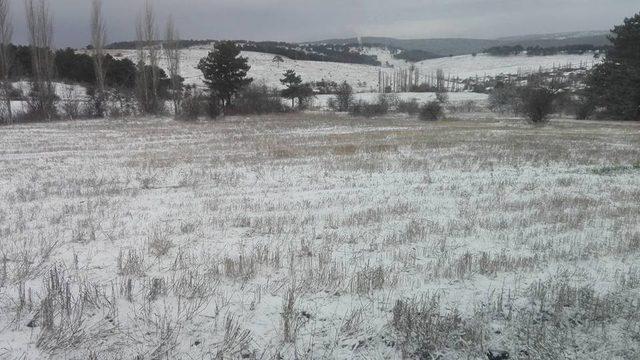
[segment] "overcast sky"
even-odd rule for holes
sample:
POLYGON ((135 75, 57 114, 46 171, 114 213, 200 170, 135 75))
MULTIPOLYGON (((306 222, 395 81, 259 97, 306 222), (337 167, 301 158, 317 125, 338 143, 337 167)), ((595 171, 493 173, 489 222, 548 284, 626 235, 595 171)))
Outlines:
MULTIPOLYGON (((384 36, 408 38, 462 37, 477 38, 490 38, 517 35, 596 30, 606 30, 640 10, 639 0, 152 0, 162 27, 167 16, 172 13, 183 38, 194 38, 302 41, 361 36, 384 36)), ((89 41, 88 18, 91 0, 49 0, 54 17, 56 46, 85 46, 89 41)), ((134 22, 145 0, 103 0, 109 41, 133 40, 134 36, 134 22)), ((15 41, 25 42, 24 0, 11 0, 14 14, 15 41)))

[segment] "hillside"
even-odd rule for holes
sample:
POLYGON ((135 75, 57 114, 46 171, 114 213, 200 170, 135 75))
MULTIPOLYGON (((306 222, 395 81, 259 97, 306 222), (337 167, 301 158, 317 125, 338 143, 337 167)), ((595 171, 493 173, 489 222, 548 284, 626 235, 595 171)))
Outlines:
POLYGON ((569 45, 586 44, 597 46, 609 45, 609 40, 607 39, 608 31, 596 31, 592 32, 580 32, 518 36, 493 39, 451 38, 429 39, 400 39, 384 37, 369 37, 323 40, 314 43, 331 44, 349 44, 354 43, 377 44, 411 50, 421 50, 444 56, 454 55, 463 55, 481 52, 489 47, 521 45, 525 47, 533 46, 550 47, 556 47, 569 45))
MULTIPOLYGON (((361 50, 353 48, 352 44, 301 44, 271 41, 264 41, 260 42, 241 40, 232 40, 237 46, 245 51, 264 53, 277 55, 297 60, 346 63, 351 64, 381 65, 375 57, 364 54, 361 50)), ((215 40, 183 40, 178 43, 178 46, 183 49, 192 48, 210 48, 221 41, 215 40)), ((133 50, 137 48, 137 42, 133 41, 111 43, 105 47, 108 49, 133 50)), ((439 57, 438 55, 427 53, 418 54, 419 60, 439 57)), ((158 41, 153 43, 155 47, 162 47, 162 42, 158 41)))
MULTIPOLYGON (((329 62, 295 60, 283 57, 283 63, 275 63, 273 54, 253 52, 243 52, 242 56, 248 57, 251 68, 249 75, 257 82, 263 82, 269 86, 276 87, 282 86, 279 80, 285 70, 292 69, 302 76, 303 80, 308 82, 324 80, 338 82, 346 81, 352 85, 357 92, 365 92, 378 91, 379 71, 392 75, 397 69, 406 69, 413 65, 422 76, 432 76, 438 69, 442 69, 447 76, 465 78, 534 72, 542 68, 547 69, 571 64, 591 67, 596 61, 591 54, 573 55, 562 54, 558 55, 530 57, 525 55, 504 57, 497 57, 481 54, 476 56, 464 55, 421 61, 414 64, 394 58, 389 50, 378 48, 365 48, 364 54, 375 57, 383 64, 388 64, 393 67, 385 67, 329 62)), ((184 50, 182 71, 187 83, 202 85, 201 72, 196 68, 200 59, 206 56, 210 48, 202 47, 184 50)), ((135 61, 137 53, 133 50, 109 50, 116 57, 127 57, 135 61)))
POLYGON ((495 46, 496 40, 457 38, 423 39, 401 39, 382 37, 363 37, 359 38, 334 39, 318 41, 317 43, 336 44, 363 43, 361 44, 375 44, 394 47, 409 50, 419 50, 426 51, 444 56, 470 54, 475 52, 479 52, 488 47, 495 46))

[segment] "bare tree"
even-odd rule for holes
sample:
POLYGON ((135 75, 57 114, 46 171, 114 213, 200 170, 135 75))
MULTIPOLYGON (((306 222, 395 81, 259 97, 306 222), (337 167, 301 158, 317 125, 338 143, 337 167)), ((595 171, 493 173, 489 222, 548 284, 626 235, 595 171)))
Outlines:
POLYGON ((158 64, 157 31, 155 12, 152 4, 150 0, 146 0, 142 14, 138 17, 136 29, 138 53, 138 84, 137 84, 142 111, 146 113, 158 113, 161 108, 158 93, 159 78, 158 77, 158 64), (147 69, 147 58, 149 62, 149 72, 147 69))
POLYGON ((284 63, 284 58, 283 60, 282 56, 276 55, 272 60, 272 62, 277 64, 278 69, 279 69, 281 64, 284 63))
POLYGON ((11 90, 10 75, 11 65, 10 48, 13 32, 13 27, 10 16, 10 4, 9 0, 0 0, 0 70, 2 77, 2 87, 4 91, 4 96, 6 103, 6 122, 11 123, 13 119, 11 105, 11 90))
POLYGON ((92 4, 91 25, 91 40, 93 57, 96 80, 96 87, 94 108, 97 116, 102 117, 104 116, 104 103, 106 99, 105 88, 104 49, 106 42, 106 27, 102 13, 102 0, 93 0, 92 4))
POLYGON ((436 98, 439 103, 443 104, 448 102, 447 87, 444 72, 442 69, 437 69, 436 76, 436 98))
POLYGON ((179 34, 176 28, 172 17, 169 17, 166 29, 166 39, 164 47, 164 52, 167 59, 169 74, 171 79, 172 97, 174 108, 174 114, 177 119, 180 115, 179 113, 181 98, 181 89, 180 66, 179 34))
POLYGON ((138 62, 137 61, 136 84, 137 96, 140 109, 143 113, 147 112, 149 100, 149 90, 146 68, 146 57, 144 41, 144 34, 141 17, 139 17, 136 22, 136 43, 138 62))
POLYGON ((33 0, 25 0, 27 22, 30 38, 30 43, 32 54, 33 77, 31 93, 30 110, 34 115, 41 116, 50 121, 57 113, 55 106, 55 90, 52 82, 53 72, 53 57, 51 49, 53 41, 53 19, 46 0, 40 0, 36 2, 33 0))

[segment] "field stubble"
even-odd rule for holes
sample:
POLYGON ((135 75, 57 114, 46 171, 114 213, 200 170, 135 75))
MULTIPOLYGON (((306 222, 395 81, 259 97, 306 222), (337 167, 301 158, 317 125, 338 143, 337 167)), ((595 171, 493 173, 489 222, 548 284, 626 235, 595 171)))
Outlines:
POLYGON ((0 359, 51 357, 104 359, 219 358, 482 358, 489 349, 502 349, 521 359, 578 358, 637 358, 640 354, 640 210, 640 128, 635 124, 555 121, 543 129, 509 121, 451 121, 424 123, 400 117, 368 120, 321 114, 234 118, 219 122, 187 124, 167 120, 91 121, 25 125, 0 130, 0 359))

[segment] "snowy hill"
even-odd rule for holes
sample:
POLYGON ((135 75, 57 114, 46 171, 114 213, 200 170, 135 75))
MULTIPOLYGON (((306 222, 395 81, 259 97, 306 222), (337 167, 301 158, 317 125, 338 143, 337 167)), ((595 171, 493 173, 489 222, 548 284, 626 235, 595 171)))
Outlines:
POLYGON ((607 38, 609 31, 586 31, 584 32, 577 32, 515 36, 493 39, 453 38, 404 39, 384 37, 367 37, 323 40, 316 43, 331 44, 351 44, 356 43, 385 45, 408 50, 422 50, 445 56, 452 55, 462 55, 482 52, 488 48, 496 46, 506 46, 521 45, 525 47, 531 46, 552 47, 583 44, 598 46, 611 44, 607 38))
MULTIPOLYGON (((251 68, 249 74, 255 81, 274 87, 282 87, 279 80, 285 70, 292 69, 302 76, 303 80, 308 82, 325 80, 339 82, 346 81, 352 85, 357 92, 366 92, 377 91, 380 70, 390 75, 398 69, 404 69, 415 66, 423 76, 433 75, 439 68, 443 70, 447 76, 465 78, 534 72, 540 70, 569 65, 592 67, 596 61, 591 54, 575 55, 559 54, 561 55, 531 57, 524 55, 504 57, 497 57, 481 54, 476 56, 466 55, 426 60, 413 64, 394 58, 388 50, 380 48, 365 48, 365 54, 376 55, 383 65, 388 62, 392 67, 382 67, 366 65, 311 61, 301 61, 284 58, 284 62, 280 64, 273 62, 274 54, 243 52, 242 56, 248 57, 251 68)), ((202 85, 202 74, 197 68, 198 61, 207 55, 210 48, 200 47, 182 51, 182 74, 188 84, 202 85)), ((111 54, 117 57, 127 57, 135 60, 136 52, 132 50, 110 50, 111 54)))

